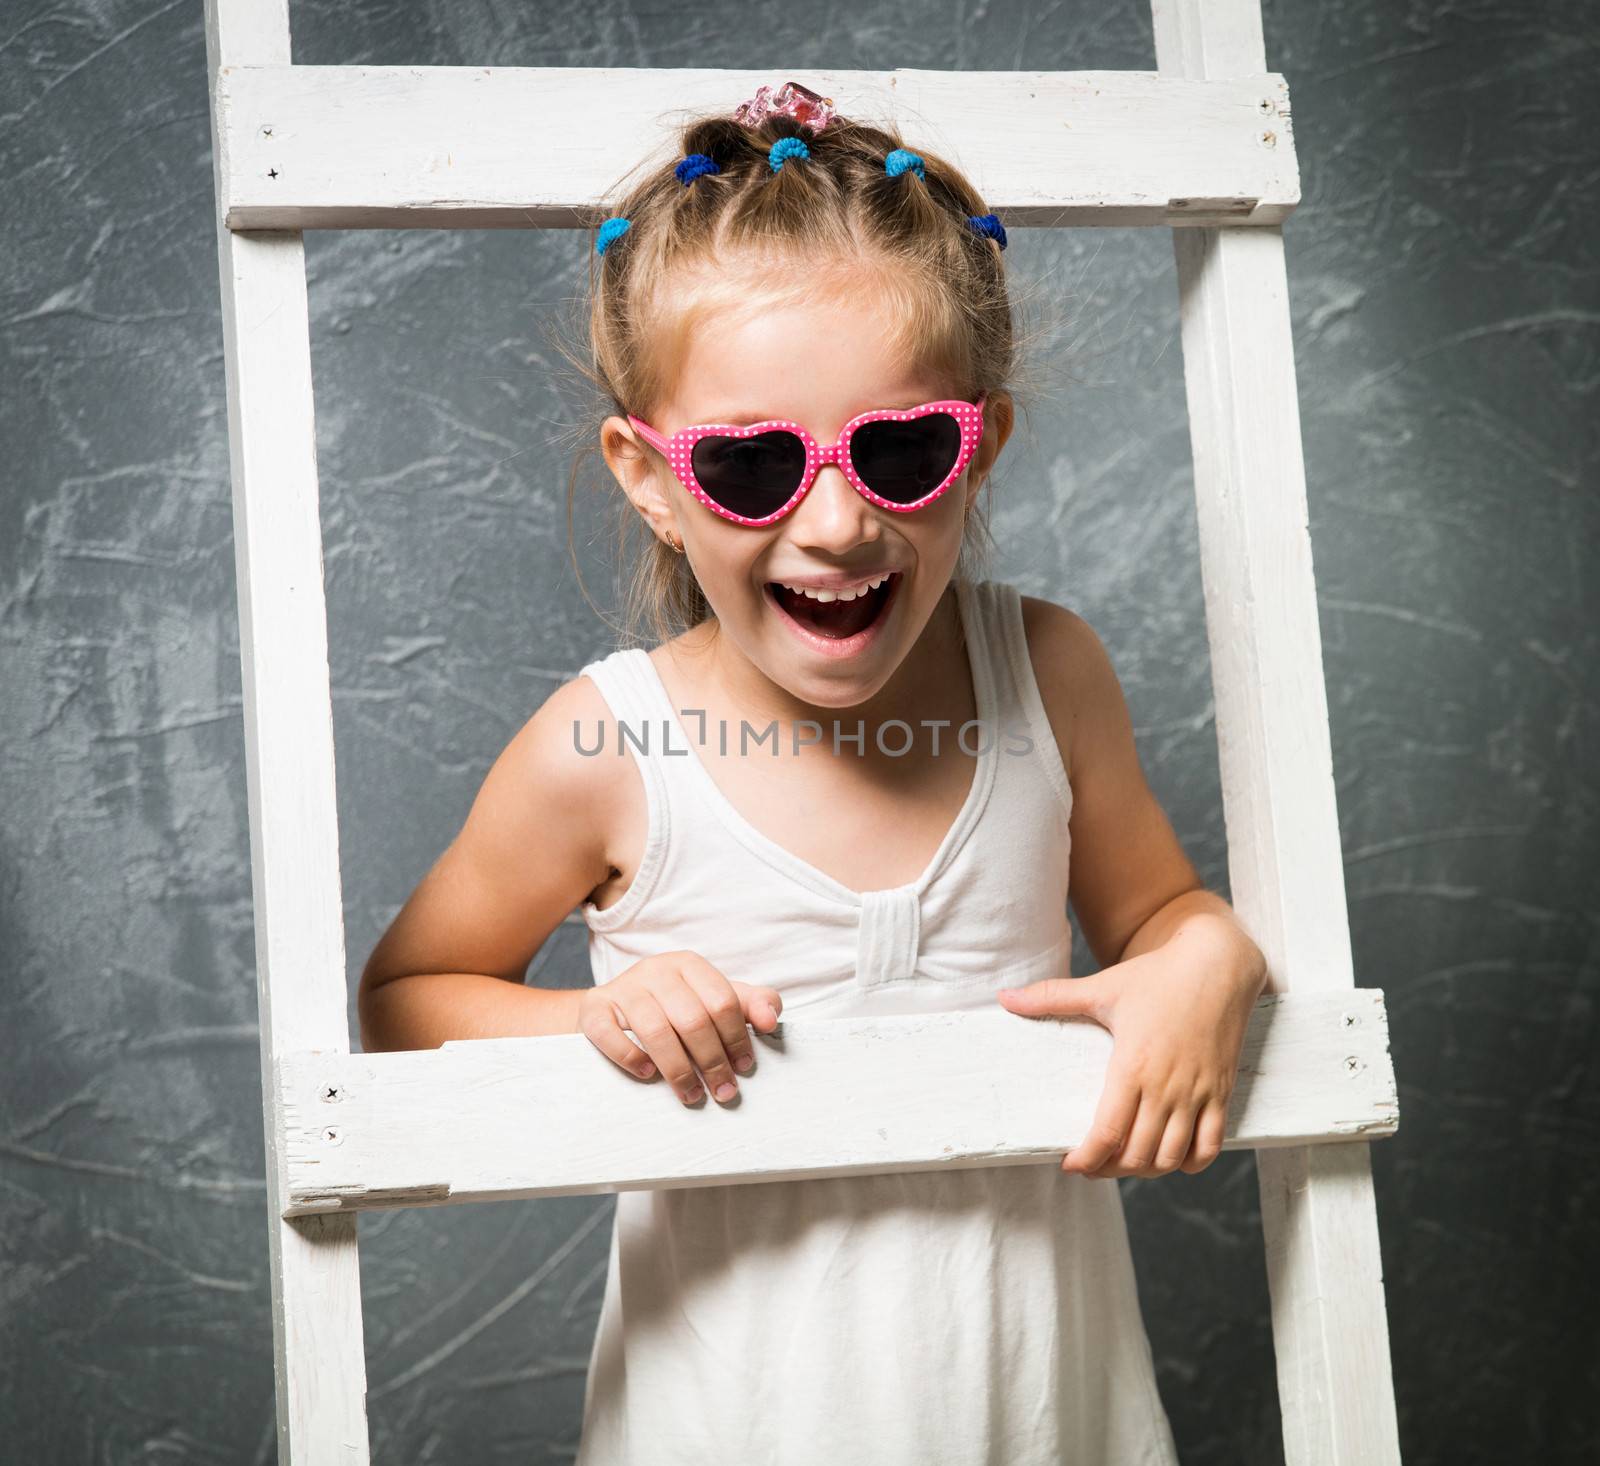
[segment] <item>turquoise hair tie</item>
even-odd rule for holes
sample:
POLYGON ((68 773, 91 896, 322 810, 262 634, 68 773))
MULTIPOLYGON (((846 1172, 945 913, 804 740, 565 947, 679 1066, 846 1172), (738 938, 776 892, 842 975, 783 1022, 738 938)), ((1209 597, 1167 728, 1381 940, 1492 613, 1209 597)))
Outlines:
POLYGON ((779 139, 771 148, 768 155, 769 165, 774 172, 781 170, 784 161, 791 157, 805 159, 810 157, 809 149, 801 138, 789 136, 779 139))
POLYGON ((1007 241, 1006 232, 997 215, 990 213, 968 217, 967 223, 977 232, 995 240, 1003 251, 1006 247, 1007 241))
POLYGON ((631 221, 621 216, 614 216, 605 220, 601 225, 598 232, 596 247, 597 254, 603 256, 610 245, 630 228, 631 221))
POLYGON ((924 161, 920 156, 908 150, 897 148, 889 153, 885 160, 885 171, 888 176, 896 177, 908 170, 914 171, 919 179, 926 180, 924 161))

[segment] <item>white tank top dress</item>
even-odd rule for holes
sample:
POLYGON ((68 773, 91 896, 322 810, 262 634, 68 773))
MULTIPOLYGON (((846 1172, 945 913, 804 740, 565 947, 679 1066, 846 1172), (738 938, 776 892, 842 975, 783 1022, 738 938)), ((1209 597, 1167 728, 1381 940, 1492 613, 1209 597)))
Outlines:
MULTIPOLYGON (((577 1466, 666 1466, 714 1461, 799 1466, 1174 1466, 1176 1447, 1157 1388, 1116 1179, 1073 1176, 1045 1164, 618 1192, 603 1301, 589 1363, 577 1466)), ((594 983, 602 984, 653 952, 694 949, 732 979, 779 989, 785 1018, 867 1016, 996 1006, 995 990, 1069 972, 1072 943, 1067 904, 1071 791, 1032 670, 1015 586, 955 579, 980 725, 974 778, 964 805, 922 876, 904 886, 858 893, 783 848, 742 818, 714 781, 645 649, 623 649, 583 667, 632 736, 623 740, 642 772, 650 816, 637 877, 610 908, 583 903, 594 983)))

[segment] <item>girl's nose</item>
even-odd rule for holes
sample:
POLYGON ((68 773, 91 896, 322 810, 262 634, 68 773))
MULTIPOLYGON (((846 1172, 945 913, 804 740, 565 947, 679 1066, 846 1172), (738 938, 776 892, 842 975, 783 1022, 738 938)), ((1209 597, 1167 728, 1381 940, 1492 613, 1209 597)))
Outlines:
POLYGON ((827 465, 820 469, 811 487, 793 514, 791 531, 800 541, 824 549, 845 550, 877 535, 874 508, 854 487, 837 466, 827 465))

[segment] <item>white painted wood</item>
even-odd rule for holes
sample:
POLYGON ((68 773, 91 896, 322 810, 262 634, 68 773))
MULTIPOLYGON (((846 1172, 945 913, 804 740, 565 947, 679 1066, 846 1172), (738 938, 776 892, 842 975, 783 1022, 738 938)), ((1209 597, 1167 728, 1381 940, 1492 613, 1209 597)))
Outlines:
MULTIPOLYGON (((1056 1162, 1088 1133, 1114 1042, 1109 1031, 1089 1019, 1032 1019, 995 1008, 869 1019, 783 1020, 776 1035, 753 1034, 759 1059, 733 1104, 684 1106, 662 1079, 646 1084, 624 1073, 582 1034, 453 1042, 433 1050, 368 1054, 285 1054, 277 1065, 285 1133, 280 1191, 288 1214, 876 1173, 1056 1162)), ((1382 994, 1376 989, 1261 998, 1252 1020, 1230 1104, 1225 1149, 1384 1136, 1395 1129, 1397 1109, 1382 994)))
MULTIPOLYGON (((1086 1132, 1103 1080, 1111 1037, 1090 1021, 1033 1021, 997 1010, 882 1020, 788 1021, 733 1107, 681 1107, 664 1087, 630 1080, 579 1035, 457 1044, 421 1054, 349 1054, 331 721, 302 230, 315 227, 586 227, 652 135, 664 160, 680 116, 750 94, 769 72, 516 68, 291 68, 286 0, 205 0, 235 517, 266 1123, 280 1463, 368 1461, 356 1212, 374 1207, 947 1167, 1051 1163, 1086 1132)), ((1227 1146, 1257 1148, 1289 1465, 1399 1460, 1367 1140, 1394 1132, 1398 1115, 1380 993, 1353 986, 1309 545, 1280 228, 1300 196, 1286 88, 1265 66, 1258 0, 1154 0, 1161 73, 802 72, 850 113, 887 119, 966 168, 1006 225, 1174 225, 1234 903, 1268 956, 1273 992, 1259 1004, 1230 1113, 1227 1146)))
MULTIPOLYGON (((772 77, 770 71, 565 68, 250 66, 224 71, 219 88, 225 215, 229 228, 590 227, 600 221, 596 206, 655 143, 654 162, 671 160, 673 127, 695 110, 728 111, 772 77)), ((1281 223, 1300 199, 1285 83, 1280 75, 1216 81, 1163 77, 1147 72, 965 72, 902 70, 784 72, 833 99, 846 115, 896 122, 928 149, 958 162, 1007 225, 1180 225, 1216 222, 1281 223)))
MULTIPOLYGON (((303 248, 300 234, 239 235, 227 229, 217 220, 234 514, 262 1073, 270 1076, 276 1055, 309 1048, 348 1050, 349 1038, 307 302, 303 248)), ((364 1466, 368 1459, 364 1352, 355 1217, 351 1215, 285 1221, 280 1150, 285 1132, 274 1086, 263 1082, 279 1466, 364 1466)), ((288 60, 287 0, 205 0, 208 76, 213 83, 220 67, 288 60)), ((216 113, 213 108, 213 157, 222 157, 216 113)), ((221 165, 215 171, 217 198, 222 199, 221 165)))
MULTIPOLYGON (((1354 984, 1314 583, 1281 227, 1174 231, 1203 571, 1234 907, 1268 958, 1270 991, 1349 993, 1354 984)), ((1388 1466, 1400 1459, 1375 1206, 1367 1146, 1328 1144, 1257 1152, 1287 1466, 1388 1466)), ((1160 71, 1170 76, 1246 79, 1266 71, 1259 0, 1153 0, 1160 71)))

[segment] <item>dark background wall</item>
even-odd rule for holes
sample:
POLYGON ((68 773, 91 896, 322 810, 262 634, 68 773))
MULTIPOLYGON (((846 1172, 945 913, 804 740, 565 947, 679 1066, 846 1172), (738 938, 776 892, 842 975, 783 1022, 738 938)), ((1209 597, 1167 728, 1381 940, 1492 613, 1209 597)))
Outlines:
MULTIPOLYGON (((1305 201, 1286 229, 1320 617, 1358 981, 1386 990, 1403 1111, 1399 1135, 1373 1146, 1403 1452, 1414 1463, 1593 1460, 1600 1366, 1592 1317, 1597 1141, 1596 547, 1596 23, 1582 0, 1274 0, 1265 7, 1268 59, 1290 82, 1305 201)), ((255 980, 223 362, 200 0, 7 0, 0 35, 0 1398, 7 1455, 28 1462, 267 1462, 275 1450, 255 980)), ((542 330, 586 269, 582 234, 370 232, 307 237, 350 975, 455 830, 493 756, 556 685, 612 643, 567 568, 563 431, 573 414, 542 330)), ((995 483, 996 575, 1081 610, 1106 640, 1131 699, 1144 766, 1208 884, 1227 885, 1170 242, 1160 231, 1017 231, 1007 262, 1065 304, 1073 325, 1048 348, 1067 385, 1014 437, 995 483)), ((584 1197, 374 1215, 361 1223, 373 1442, 378 1460, 472 1462, 571 1458, 614 1199, 584 1197)), ((434 64, 1154 69, 1149 16, 1142 3, 691 3, 320 0, 293 6, 296 61, 434 64)), ((1282 1459, 1253 1158, 1230 1152, 1201 1176, 1122 1181, 1163 1392, 1188 1464, 1282 1459)), ((587 983, 582 926, 568 923, 532 966, 540 986, 587 983)))

